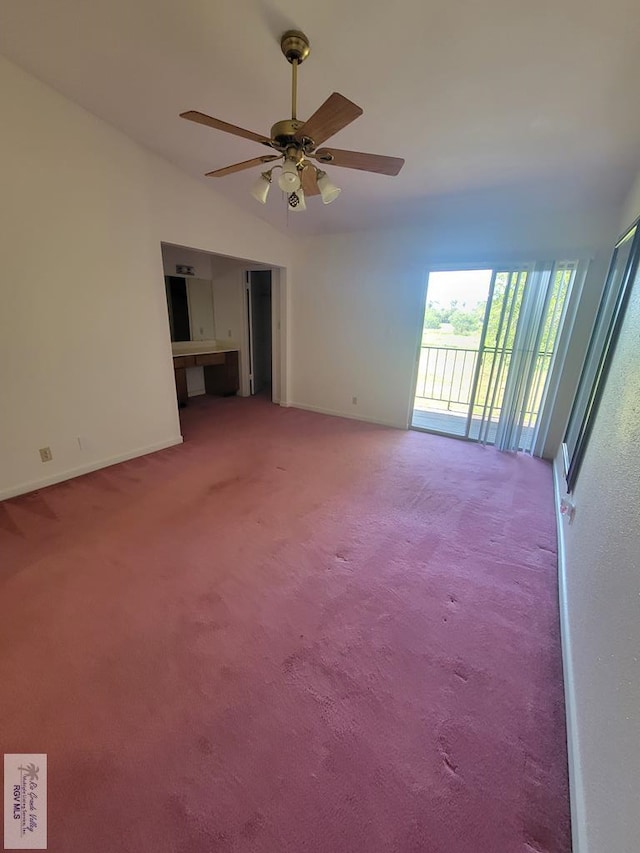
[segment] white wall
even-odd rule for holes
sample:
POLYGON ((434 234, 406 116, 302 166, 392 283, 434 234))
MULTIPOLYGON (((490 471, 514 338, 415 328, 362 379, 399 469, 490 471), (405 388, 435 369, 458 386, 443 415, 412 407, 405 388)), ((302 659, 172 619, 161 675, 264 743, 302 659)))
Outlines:
POLYGON ((619 206, 589 207, 556 207, 524 205, 520 211, 463 204, 456 209, 434 210, 423 227, 309 238, 299 246, 294 263, 296 286, 292 293, 292 363, 295 367, 291 397, 294 405, 405 427, 414 390, 414 372, 422 324, 428 267, 445 264, 489 264, 502 261, 553 257, 594 256, 595 262, 585 285, 587 297, 576 340, 577 356, 569 354, 569 379, 565 382, 555 416, 562 426, 552 423, 556 441, 561 434, 601 285, 601 275, 616 228, 619 206))
POLYGON ((640 214, 640 174, 639 172, 630 190, 624 204, 620 230, 623 231, 631 225, 640 214))
POLYGON ((219 258, 212 258, 212 276, 214 300, 216 316, 216 338, 222 343, 234 342, 239 344, 242 340, 244 331, 244 291, 243 274, 248 262, 219 258))
MULTIPOLYGON (((638 853, 640 828, 638 797, 640 786, 640 455, 640 283, 635 283, 595 424, 574 491, 576 510, 574 523, 562 522, 563 558, 561 567, 563 628, 567 697, 569 714, 575 851, 579 853, 638 853)), ((621 232, 640 214, 640 177, 626 207, 621 232)), ((562 483, 562 460, 556 459, 556 475, 562 483)))
POLYGON ((165 244, 162 247, 162 255, 164 276, 174 276, 178 275, 175 268, 179 265, 188 265, 194 268, 194 278, 210 280, 212 271, 211 260, 213 256, 208 253, 189 248, 165 244))
POLYGON ((2 391, 2 416, 0 420, 0 498, 180 441, 163 276, 161 241, 286 267, 290 257, 290 239, 231 204, 0 57, 0 104, 4 118, 0 144, 0 185, 2 189, 0 236, 2 310, 0 314, 0 387, 2 391), (41 464, 37 448, 51 446, 54 461, 41 464))

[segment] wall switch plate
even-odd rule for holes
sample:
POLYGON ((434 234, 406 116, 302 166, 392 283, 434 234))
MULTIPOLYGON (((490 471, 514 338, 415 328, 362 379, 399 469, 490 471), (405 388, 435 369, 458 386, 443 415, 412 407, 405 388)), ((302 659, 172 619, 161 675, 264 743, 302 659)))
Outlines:
POLYGON ((39 450, 40 456, 42 462, 47 462, 52 460, 52 453, 50 447, 44 447, 39 450))

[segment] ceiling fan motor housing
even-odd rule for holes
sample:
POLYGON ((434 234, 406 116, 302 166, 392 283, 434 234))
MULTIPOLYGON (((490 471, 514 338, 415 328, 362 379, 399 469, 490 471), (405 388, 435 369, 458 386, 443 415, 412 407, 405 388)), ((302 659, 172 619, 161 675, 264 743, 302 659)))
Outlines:
POLYGON ((305 137, 301 142, 294 138, 298 129, 303 126, 305 122, 295 119, 285 119, 274 124, 271 129, 271 136, 272 144, 280 150, 284 151, 292 146, 299 150, 300 155, 310 153, 315 147, 312 140, 305 137))
POLYGON ((284 55, 291 64, 296 59, 298 64, 302 63, 308 56, 310 52, 310 44, 308 39, 302 31, 290 30, 284 33, 281 39, 281 49, 284 55))

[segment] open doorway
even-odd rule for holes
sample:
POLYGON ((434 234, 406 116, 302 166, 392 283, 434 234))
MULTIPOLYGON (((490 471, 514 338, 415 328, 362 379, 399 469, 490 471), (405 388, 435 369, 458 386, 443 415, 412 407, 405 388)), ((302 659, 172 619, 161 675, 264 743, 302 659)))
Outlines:
POLYGON ((245 259, 228 257, 176 245, 162 244, 162 259, 177 402, 181 415, 186 415, 196 404, 201 411, 216 411, 216 402, 205 398, 262 395, 280 404, 284 384, 286 343, 281 340, 281 329, 286 330, 286 277, 283 269, 267 267, 245 259))
POLYGON ((251 395, 264 395, 272 400, 272 364, 273 356, 272 333, 272 270, 250 270, 247 275, 247 311, 250 369, 249 378, 251 395))

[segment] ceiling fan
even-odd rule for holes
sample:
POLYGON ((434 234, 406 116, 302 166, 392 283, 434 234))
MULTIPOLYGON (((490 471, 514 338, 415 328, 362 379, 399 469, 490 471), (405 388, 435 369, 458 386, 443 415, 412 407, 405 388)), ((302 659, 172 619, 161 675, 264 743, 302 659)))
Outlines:
POLYGON ((331 203, 342 191, 330 181, 325 171, 311 163, 312 159, 323 165, 330 164, 336 166, 394 176, 399 173, 405 161, 399 158, 318 146, 362 115, 363 110, 342 95, 334 92, 306 122, 297 119, 297 68, 310 54, 310 43, 305 33, 289 29, 281 38, 281 50, 292 67, 292 118, 276 122, 271 129, 269 137, 238 127, 200 112, 191 110, 180 114, 182 118, 257 142, 277 152, 261 156, 206 173, 210 177, 220 177, 274 161, 281 161, 260 175, 250 192, 261 203, 266 203, 274 169, 279 168, 278 185, 287 195, 289 210, 306 210, 305 196, 320 195, 325 204, 331 203))

